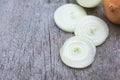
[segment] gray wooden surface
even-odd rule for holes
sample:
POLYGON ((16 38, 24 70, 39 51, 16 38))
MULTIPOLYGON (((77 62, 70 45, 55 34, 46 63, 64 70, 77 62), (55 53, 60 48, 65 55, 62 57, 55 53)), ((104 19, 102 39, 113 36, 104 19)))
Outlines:
POLYGON ((89 67, 85 69, 73 69, 66 66, 61 62, 59 55, 59 50, 61 46, 67 38, 74 35, 75 34, 66 33, 60 30, 55 24, 53 18, 53 14, 56 9, 61 5, 63 4, 73 2, 71 3, 76 3, 75 0, 0 0, 0 80, 120 80, 120 30, 119 25, 115 25, 109 22, 105 17, 102 10, 102 6, 92 9, 86 9, 89 15, 90 14, 95 15, 101 18, 107 22, 110 28, 110 35, 106 42, 102 45, 97 48, 97 53, 95 58, 95 62, 89 67))

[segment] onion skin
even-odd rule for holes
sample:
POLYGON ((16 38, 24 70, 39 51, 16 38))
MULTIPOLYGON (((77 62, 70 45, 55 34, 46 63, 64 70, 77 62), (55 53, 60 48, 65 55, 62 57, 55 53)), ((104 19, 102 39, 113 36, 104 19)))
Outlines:
POLYGON ((120 24, 120 0, 103 0, 103 6, 106 17, 113 23, 116 24, 120 24))

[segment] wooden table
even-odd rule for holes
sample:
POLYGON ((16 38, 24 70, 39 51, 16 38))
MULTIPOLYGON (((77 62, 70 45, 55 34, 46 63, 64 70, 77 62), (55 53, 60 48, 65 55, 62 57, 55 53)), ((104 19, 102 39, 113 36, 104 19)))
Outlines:
POLYGON ((89 15, 90 14, 95 15, 106 21, 106 22, 109 26, 110 30, 110 35, 106 42, 102 45, 98 47, 97 48, 97 52, 94 63, 89 67, 84 69, 76 69, 70 68, 66 66, 62 63, 60 58, 59 55, 59 50, 64 41, 75 34, 66 33, 59 29, 55 24, 53 18, 53 14, 56 9, 61 5, 72 2, 72 3, 76 3, 75 0, 0 0, 0 80, 120 80, 120 30, 119 25, 115 25, 109 22, 106 18, 103 13, 102 6, 92 9, 86 9, 89 15))

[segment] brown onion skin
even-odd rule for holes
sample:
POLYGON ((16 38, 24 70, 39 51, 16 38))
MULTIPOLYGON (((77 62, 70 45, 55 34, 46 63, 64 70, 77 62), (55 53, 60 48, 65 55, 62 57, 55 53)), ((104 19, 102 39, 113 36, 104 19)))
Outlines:
POLYGON ((104 12, 106 16, 112 23, 116 24, 120 24, 120 0, 103 0, 103 6, 104 12))

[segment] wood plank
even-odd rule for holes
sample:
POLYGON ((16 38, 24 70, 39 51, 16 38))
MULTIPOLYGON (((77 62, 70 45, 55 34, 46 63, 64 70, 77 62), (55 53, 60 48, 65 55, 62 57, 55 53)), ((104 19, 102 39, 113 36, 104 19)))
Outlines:
MULTIPOLYGON (((62 1, 52 0, 50 4, 40 4, 44 2, 44 0, 39 1, 39 0, 34 1, 32 0, 5 0, 4 2, 0 0, 0 3, 5 5, 0 5, 0 58, 0 80, 119 80, 120 78, 120 62, 119 64, 120 56, 120 48, 119 44, 120 40, 120 36, 119 25, 114 25, 107 20, 104 15, 102 10, 102 6, 98 7, 99 8, 91 9, 87 10, 89 14, 95 15, 101 18, 107 22, 110 28, 110 35, 105 44, 102 45, 97 48, 97 53, 95 58, 95 62, 89 67, 84 69, 74 69, 70 68, 63 64, 59 56, 59 50, 65 40, 74 35, 72 34, 63 32, 58 28, 57 27, 54 22, 53 17, 54 12, 58 7, 66 2, 62 1)), ((72 0, 70 1, 66 1, 68 2, 72 2, 72 0)))
POLYGON ((77 1, 75 0, 50 0, 50 3, 75 3, 77 1))

